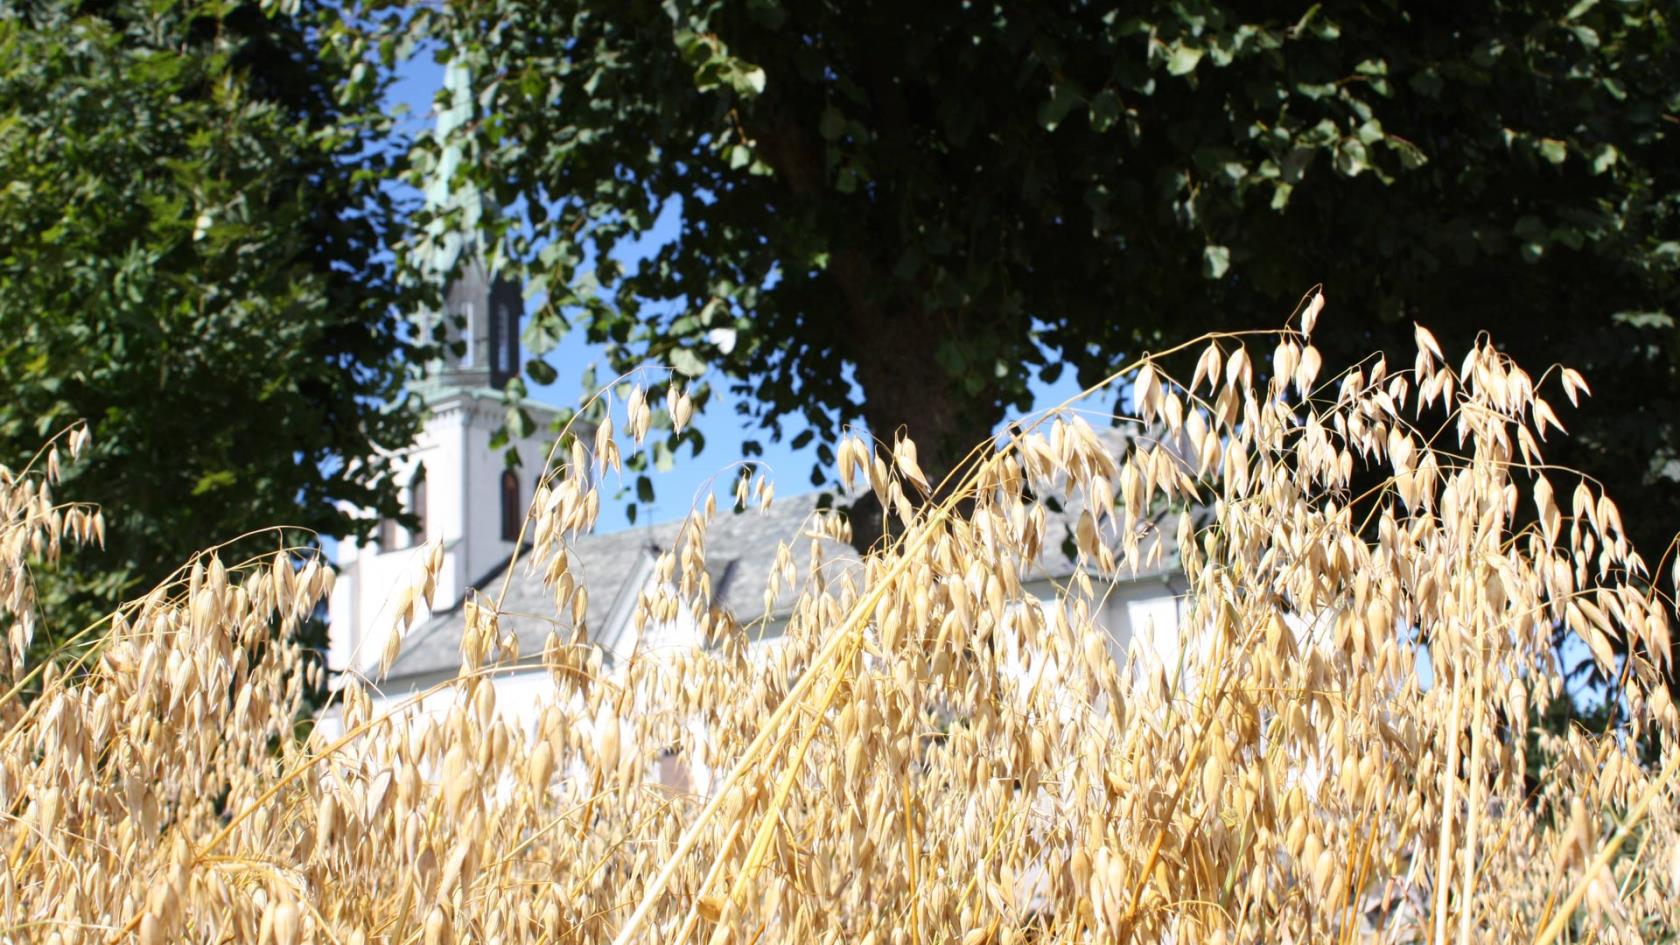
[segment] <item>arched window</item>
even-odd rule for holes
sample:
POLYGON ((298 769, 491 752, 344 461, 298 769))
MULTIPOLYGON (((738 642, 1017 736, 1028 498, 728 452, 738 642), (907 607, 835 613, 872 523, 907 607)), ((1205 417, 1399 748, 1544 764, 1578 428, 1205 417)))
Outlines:
POLYGON ((500 485, 501 540, 512 542, 518 539, 523 513, 518 475, 513 469, 507 469, 502 473, 500 485))
POLYGON ((410 488, 410 511, 416 519, 416 523, 410 534, 411 544, 418 545, 425 542, 427 534, 427 494, 425 469, 422 465, 417 470, 415 478, 410 488))
POLYGON ((379 553, 388 552, 396 549, 396 522, 388 516, 380 520, 376 537, 376 541, 379 553))
POLYGON ((491 386, 499 389, 504 387, 510 379, 518 375, 520 355, 519 326, 523 303, 523 293, 518 283, 504 278, 496 278, 491 285, 488 302, 488 345, 484 365, 489 368, 491 386))
POLYGON ((508 377, 515 376, 519 370, 520 345, 519 330, 519 310, 512 305, 506 305, 501 312, 501 334, 499 356, 501 360, 500 371, 508 377))

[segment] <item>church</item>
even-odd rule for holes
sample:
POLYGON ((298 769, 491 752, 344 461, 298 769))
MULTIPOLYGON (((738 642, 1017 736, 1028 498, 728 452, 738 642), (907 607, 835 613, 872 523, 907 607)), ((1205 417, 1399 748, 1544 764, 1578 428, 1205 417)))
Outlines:
POLYGON ((393 594, 416 569, 427 543, 437 541, 443 554, 433 601, 441 613, 458 607, 469 591, 503 570, 513 554, 525 513, 553 437, 549 432, 557 411, 531 400, 521 405, 533 419, 532 434, 514 441, 521 463, 512 466, 493 439, 507 416, 503 387, 519 371, 522 292, 517 283, 492 277, 481 262, 472 261, 450 286, 445 303, 446 324, 458 342, 430 366, 416 390, 428 410, 423 430, 403 466, 398 487, 416 526, 407 528, 390 519, 381 521, 371 541, 344 540, 338 545, 338 576, 329 604, 329 668, 371 677, 379 662, 393 614, 393 594))
MULTIPOLYGON (((520 286, 470 262, 446 294, 446 323, 460 342, 430 367, 416 389, 429 411, 422 434, 404 463, 401 485, 415 528, 384 521, 371 541, 339 544, 339 576, 329 604, 329 669, 366 678, 381 707, 392 708, 453 678, 461 665, 466 601, 474 591, 499 604, 499 627, 514 638, 520 659, 493 674, 500 711, 529 721, 554 687, 538 661, 549 632, 570 636, 570 616, 556 614, 551 591, 517 551, 525 514, 554 436, 555 409, 529 400, 522 405, 534 421, 531 435, 513 441, 522 462, 509 466, 504 449, 491 443, 507 411, 503 387, 519 371, 520 286), (395 596, 431 553, 442 553, 431 609, 421 606, 386 674, 378 670, 394 621, 395 596)), ((817 541, 829 572, 859 566, 855 549, 809 529, 819 493, 779 498, 769 509, 720 513, 706 531, 707 569, 712 603, 754 630, 755 647, 774 646, 800 595, 798 582, 767 602, 765 595, 783 542, 799 548, 817 541)), ((686 612, 668 625, 635 630, 636 602, 655 588, 656 561, 677 539, 680 521, 579 536, 568 545, 572 574, 589 590, 586 625, 607 673, 635 653, 646 656, 705 644, 686 612)), ((1182 578, 1170 547, 1157 564, 1102 590, 1091 611, 1109 632, 1114 656, 1166 667, 1177 664, 1182 578)), ((1046 551, 1023 588, 1046 606, 1056 606, 1058 590, 1076 570, 1075 562, 1054 546, 1046 551)), ((1073 503, 1055 513, 1049 534, 1070 533, 1080 507, 1073 503)), ((1126 433, 1107 431, 1118 450, 1126 433)))

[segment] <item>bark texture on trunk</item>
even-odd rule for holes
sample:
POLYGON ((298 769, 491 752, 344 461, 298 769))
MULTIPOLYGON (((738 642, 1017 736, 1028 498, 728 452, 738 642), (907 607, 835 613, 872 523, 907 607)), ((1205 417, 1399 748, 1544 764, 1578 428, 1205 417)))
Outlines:
MULTIPOLYGON (((919 465, 935 487, 968 451, 991 434, 1003 411, 995 378, 987 375, 976 389, 971 378, 953 375, 939 361, 941 343, 970 329, 980 314, 966 308, 929 312, 922 305, 921 288, 894 273, 903 248, 889 238, 876 243, 856 233, 836 236, 827 271, 847 307, 846 324, 837 328, 839 354, 852 363, 864 397, 861 412, 880 449, 889 450, 900 433, 916 441, 919 465)), ((819 198, 827 188, 820 140, 794 116, 772 113, 759 116, 753 127, 759 148, 786 186, 792 203, 819 198)), ((873 495, 866 495, 850 508, 854 547, 868 552, 883 537, 886 512, 873 495)), ((896 232, 893 221, 874 227, 864 224, 861 233, 896 232)), ((889 106, 902 108, 902 104, 887 96, 889 106)))
MULTIPOLYGON (((950 375, 936 360, 937 350, 947 331, 959 330, 960 321, 917 313, 901 315, 892 320, 875 321, 873 310, 857 311, 859 322, 867 326, 858 339, 855 350, 856 378, 866 397, 862 412, 880 451, 888 452, 901 434, 916 442, 919 464, 935 491, 934 499, 944 498, 938 486, 973 448, 989 437, 1002 412, 994 386, 988 382, 976 395, 967 392, 963 377, 950 375)), ((884 537, 888 513, 872 493, 856 501, 850 511, 854 546, 866 553, 884 537)), ((907 488, 907 496, 914 501, 920 497, 907 488)))

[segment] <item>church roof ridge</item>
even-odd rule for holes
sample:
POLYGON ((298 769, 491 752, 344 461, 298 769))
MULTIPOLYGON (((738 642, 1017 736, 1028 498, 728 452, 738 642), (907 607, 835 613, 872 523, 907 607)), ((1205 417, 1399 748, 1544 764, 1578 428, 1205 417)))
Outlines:
MULTIPOLYGON (((805 589, 806 569, 801 563, 797 587, 785 588, 768 610, 762 595, 776 566, 777 545, 815 537, 822 546, 825 578, 836 578, 860 562, 852 546, 801 529, 821 507, 821 495, 846 498, 832 488, 777 499, 767 510, 750 509, 734 514, 720 512, 705 529, 706 570, 711 580, 712 604, 730 612, 741 625, 777 621, 788 615, 805 589)), ((587 622, 591 643, 613 645, 623 628, 610 625, 625 618, 616 603, 634 600, 641 588, 632 584, 647 577, 641 559, 674 546, 686 517, 604 533, 587 533, 570 542, 568 550, 572 573, 590 592, 587 622)), ((513 575, 499 609, 501 628, 515 635, 522 656, 540 653, 550 630, 567 631, 569 622, 556 615, 552 590, 543 584, 542 573, 522 566, 513 575)), ((465 614, 457 607, 436 613, 416 629, 391 669, 390 680, 442 678, 458 669, 465 614)), ((1062 537, 1070 535, 1084 504, 1069 496, 1050 512, 1039 559, 1022 574, 1023 581, 1056 581, 1072 576, 1080 565, 1062 552, 1062 537)), ((1163 549, 1158 563, 1123 578, 1125 583, 1159 579, 1177 571, 1177 547, 1170 528, 1157 531, 1163 549)), ((506 561, 471 586, 475 588, 498 587, 507 567, 506 561)), ((1117 442, 1127 434, 1111 432, 1117 442)))

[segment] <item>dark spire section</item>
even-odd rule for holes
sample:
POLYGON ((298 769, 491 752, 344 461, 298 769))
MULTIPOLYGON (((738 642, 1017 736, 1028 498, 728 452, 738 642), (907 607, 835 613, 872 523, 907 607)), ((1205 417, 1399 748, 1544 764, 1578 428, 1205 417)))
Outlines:
POLYGON ((442 358, 429 373, 431 381, 444 388, 473 389, 501 389, 519 372, 520 358, 519 328, 523 310, 523 294, 519 284, 507 278, 490 275, 480 258, 475 256, 464 263, 459 274, 448 287, 445 298, 444 349, 442 358))

